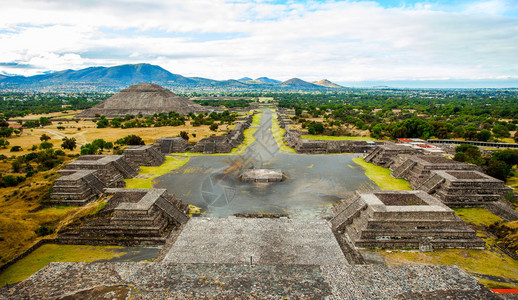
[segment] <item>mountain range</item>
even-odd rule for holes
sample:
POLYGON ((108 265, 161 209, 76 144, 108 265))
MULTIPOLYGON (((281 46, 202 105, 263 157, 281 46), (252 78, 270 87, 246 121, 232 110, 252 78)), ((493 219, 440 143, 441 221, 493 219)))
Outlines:
POLYGON ((261 77, 254 79, 247 77, 236 80, 216 80, 198 77, 186 77, 178 74, 174 74, 158 66, 149 64, 129 64, 110 67, 93 67, 77 70, 66 70, 28 77, 22 76, 10 76, 0 75, 0 90, 49 91, 118 91, 136 83, 149 82, 180 91, 198 90, 217 91, 238 91, 257 90, 288 91, 335 90, 345 88, 325 80, 312 83, 295 78, 283 82, 265 77, 261 77))

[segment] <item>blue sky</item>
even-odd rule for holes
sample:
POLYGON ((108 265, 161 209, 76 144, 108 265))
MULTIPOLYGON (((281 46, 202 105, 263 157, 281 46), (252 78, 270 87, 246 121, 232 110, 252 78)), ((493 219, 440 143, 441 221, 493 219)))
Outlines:
POLYGON ((311 81, 326 78, 335 82, 410 80, 518 80, 518 0, 458 1, 348 1, 188 0, 115 0, 111 1, 29 0, 8 1, 0 0, 0 74, 34 75, 49 71, 145 62, 159 65, 174 73, 220 79, 266 76, 283 80, 296 77, 311 81))

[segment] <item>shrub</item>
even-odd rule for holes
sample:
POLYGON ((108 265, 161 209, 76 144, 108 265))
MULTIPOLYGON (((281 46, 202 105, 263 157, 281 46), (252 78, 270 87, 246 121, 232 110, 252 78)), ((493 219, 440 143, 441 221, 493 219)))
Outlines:
POLYGON ((43 142, 39 145, 39 149, 49 149, 53 148, 53 144, 49 142, 43 142))
POLYGON ((11 146, 10 152, 16 152, 23 151, 22 147, 17 145, 16 145, 12 147, 11 146))
POLYGON ((47 227, 43 225, 42 225, 37 229, 36 228, 35 233, 39 236, 44 236, 49 235, 53 233, 54 233, 54 229, 47 227))
POLYGON ((9 144, 10 144, 8 140, 1 138, 0 139, 0 147, 6 149, 9 144))
POLYGON ((77 145, 76 143, 76 139, 72 137, 71 138, 65 137, 62 139, 63 143, 61 144, 61 148, 71 150, 71 151, 75 149, 77 145))

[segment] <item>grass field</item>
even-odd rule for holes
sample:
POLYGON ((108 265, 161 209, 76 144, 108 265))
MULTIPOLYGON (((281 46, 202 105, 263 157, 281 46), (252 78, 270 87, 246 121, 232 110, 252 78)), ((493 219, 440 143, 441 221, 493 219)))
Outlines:
POLYGON ((304 139, 315 140, 337 140, 364 141, 376 141, 378 140, 371 137, 361 136, 334 136, 314 135, 303 135, 300 137, 304 139))
MULTIPOLYGON (((518 280, 518 261, 510 257, 495 247, 496 240, 488 236, 483 232, 479 230, 476 234, 485 240, 486 246, 486 250, 456 249, 437 249, 432 252, 422 253, 416 250, 412 251, 395 250, 387 251, 379 251, 385 257, 387 264, 421 264, 444 265, 456 265, 478 278, 480 282, 490 288, 518 288, 518 284, 514 283, 518 280)), ((460 208, 454 210, 457 215, 467 222, 479 226, 483 225, 486 226, 498 221, 502 221, 499 217, 482 208, 460 208)))
POLYGON ((481 225, 488 226, 496 222, 502 221, 502 219, 490 212, 486 209, 482 208, 453 208, 457 216, 458 216, 466 222, 471 223, 475 225, 481 225))
POLYGON ((140 166, 141 170, 138 176, 130 179, 125 179, 126 184, 126 188, 136 188, 151 189, 153 181, 156 178, 182 166, 189 161, 189 156, 183 157, 176 156, 174 157, 170 156, 166 156, 166 160, 161 166, 152 167, 140 166))
POLYGON ((380 167, 370 163, 365 162, 363 158, 358 157, 353 159, 354 162, 364 168, 366 176, 376 183, 381 190, 413 190, 405 179, 397 179, 391 176, 391 170, 386 168, 380 167))
POLYGON ((456 265, 471 274, 478 278, 479 282, 490 288, 518 288, 518 284, 510 282, 518 280, 518 262, 492 246, 487 246, 487 250, 451 249, 437 249, 432 252, 404 251, 393 250, 389 251, 380 251, 389 265, 423 264, 434 265, 456 265), (483 275, 495 276, 500 278, 501 282, 489 279, 483 275))
POLYGON ((53 179, 58 175, 45 178, 51 171, 36 173, 29 183, 23 183, 17 187, 5 188, 0 189, 1 196, 0 205, 0 242, 0 263, 4 263, 12 259, 42 238, 54 238, 57 233, 42 237, 37 235, 35 231, 41 226, 45 226, 56 231, 73 220, 94 211, 99 203, 94 202, 82 207, 66 207, 62 206, 48 207, 41 206, 40 203, 50 187, 53 179))
POLYGON ((7 268, 4 272, 0 273, 0 287, 8 284, 12 284, 24 280, 51 262, 90 262, 123 256, 125 253, 121 251, 114 251, 124 248, 116 246, 97 246, 75 245, 67 245, 45 244, 40 247, 24 258, 7 268))

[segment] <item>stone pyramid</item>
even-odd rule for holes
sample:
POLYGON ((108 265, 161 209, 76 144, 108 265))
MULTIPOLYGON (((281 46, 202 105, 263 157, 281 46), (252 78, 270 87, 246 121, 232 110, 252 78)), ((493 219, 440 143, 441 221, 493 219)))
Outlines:
POLYGON ((174 111, 182 115, 186 115, 190 112, 196 113, 205 111, 206 109, 184 97, 179 96, 167 89, 155 84, 149 83, 140 83, 131 86, 117 93, 93 107, 82 112, 75 117, 80 118, 93 118, 96 114, 103 115, 109 118, 119 117, 123 117, 129 114, 136 116, 140 113, 144 116, 151 116, 157 113, 167 113, 174 111))

